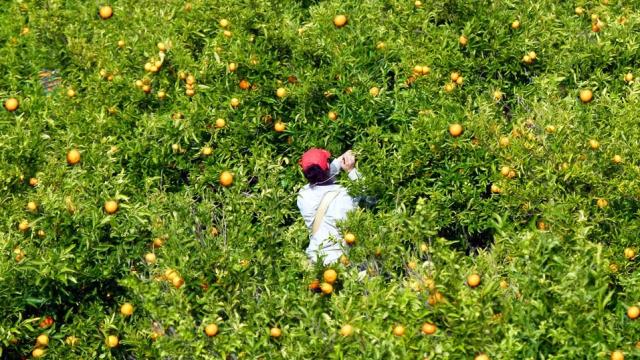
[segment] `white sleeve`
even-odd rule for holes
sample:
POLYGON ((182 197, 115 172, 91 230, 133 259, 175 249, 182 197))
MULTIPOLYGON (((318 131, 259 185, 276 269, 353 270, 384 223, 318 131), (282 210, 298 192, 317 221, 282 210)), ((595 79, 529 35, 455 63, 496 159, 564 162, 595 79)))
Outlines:
POLYGON ((353 180, 357 180, 361 178, 363 178, 362 177, 358 170, 355 167, 349 171, 348 174, 349 179, 353 180))
POLYGON ((341 161, 341 157, 337 157, 331 162, 330 167, 330 176, 335 176, 339 173, 341 169, 341 164, 340 166, 341 161))

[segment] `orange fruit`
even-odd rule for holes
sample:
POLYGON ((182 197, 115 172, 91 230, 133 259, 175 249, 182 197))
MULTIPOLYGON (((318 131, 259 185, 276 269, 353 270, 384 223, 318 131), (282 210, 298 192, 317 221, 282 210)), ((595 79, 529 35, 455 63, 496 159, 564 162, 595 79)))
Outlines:
POLYGON ((636 254, 636 253, 635 249, 629 247, 624 249, 624 254, 625 258, 629 260, 633 260, 635 258, 636 254))
POLYGON ((462 134, 463 130, 463 129, 462 125, 455 123, 457 124, 451 124, 449 127, 449 133, 454 137, 458 137, 462 134))
POLYGON ((477 355, 474 358, 474 360, 490 360, 489 356, 483 353, 481 353, 477 355))
POLYGON ((70 89, 67 90, 67 96, 71 98, 75 97, 76 93, 75 90, 70 88, 70 89))
POLYGON ((504 289, 508 288, 509 284, 508 281, 504 280, 501 280, 499 284, 500 288, 504 289))
POLYGON ((499 140, 499 144, 502 148, 503 147, 509 146, 510 142, 510 139, 507 137, 501 137, 499 140))
POLYGON ((204 146, 201 150, 202 155, 206 156, 210 156, 212 153, 213 149, 209 146, 204 146))
POLYGON ((437 326, 432 323, 429 323, 427 322, 423 324, 421 329, 422 333, 427 334, 425 335, 430 335, 434 334, 437 330, 437 326))
POLYGON ((224 119, 220 118, 217 118, 215 124, 216 128, 223 128, 225 126, 226 122, 224 119))
POLYGON ((323 293, 329 295, 327 294, 331 294, 333 291, 333 287, 331 284, 324 282, 320 284, 320 288, 323 293))
POLYGON ((184 280, 183 278, 179 276, 176 276, 171 280, 173 285, 175 288, 179 288, 183 286, 184 284, 184 280))
POLYGON ((455 83, 447 83, 446 85, 445 83, 444 90, 446 92, 451 92, 455 89, 456 85, 455 83))
POLYGON ((232 36, 232 32, 228 30, 224 30, 223 33, 224 36, 226 37, 230 37, 232 36))
POLYGON ((502 192, 501 188, 494 184, 492 184, 490 188, 490 191, 495 194, 498 194, 502 192))
POLYGON ((104 205, 104 209, 107 214, 113 214, 118 210, 119 206, 118 202, 114 200, 107 200, 104 205))
POLYGON ((630 72, 626 74, 625 73, 624 80, 624 81, 629 83, 633 81, 634 79, 634 75, 630 72))
POLYGON ((163 42, 159 42, 158 44, 157 42, 157 46, 159 50, 159 51, 164 52, 166 51, 166 46, 163 42))
POLYGON ((154 264, 157 260, 157 258, 155 254, 153 253, 146 253, 144 257, 146 262, 149 264, 154 264))
POLYGON ((219 21, 219 25, 224 28, 228 27, 230 24, 230 23, 226 18, 225 20, 224 18, 219 21))
POLYGON ((309 290, 314 291, 318 290, 320 287, 320 283, 318 279, 314 279, 308 286, 309 290))
POLYGON ((33 201, 29 201, 27 205, 27 207, 28 211, 33 212, 37 211, 38 207, 37 203, 33 201))
POLYGON ((24 232, 28 231, 28 230, 30 227, 28 220, 23 220, 19 223, 18 227, 19 231, 24 232))
POLYGON ((38 336, 36 340, 36 346, 40 346, 43 347, 48 346, 49 342, 49 338, 48 335, 44 334, 42 334, 38 336))
POLYGON ((463 85, 464 81, 464 78, 461 76, 457 78, 456 83, 458 85, 463 85))
POLYGON ((400 337, 404 335, 405 331, 405 330, 404 326, 400 325, 395 325, 392 330, 393 335, 400 337))
POLYGON ((514 30, 518 30, 520 27, 520 21, 518 20, 514 20, 511 24, 511 28, 514 30))
POLYGON ((624 360, 624 355, 622 351, 618 350, 611 352, 610 359, 613 360, 624 360))
POLYGON ((612 158, 613 163, 618 164, 622 163, 623 160, 621 156, 616 154, 615 156, 614 154, 613 160, 612 158))
POLYGON ((286 125, 285 127, 285 123, 279 121, 274 124, 274 130, 277 132, 284 132, 286 125))
POLYGON ((239 86, 242 90, 248 90, 250 88, 251 84, 245 79, 244 79, 240 81, 239 86))
POLYGON ((468 44, 468 38, 466 36, 462 35, 459 38, 459 44, 464 47, 468 44))
POLYGON ((32 357, 35 358, 40 358, 45 355, 45 350, 41 348, 37 348, 32 351, 32 357))
POLYGON ((598 199, 597 200, 597 206, 600 208, 604 208, 608 206, 608 201, 606 199, 600 198, 598 199))
POLYGON ((221 185, 225 187, 231 186, 233 182, 233 175, 228 171, 223 171, 220 176, 220 178, 219 180, 221 185))
POLYGON ((277 97, 282 98, 284 98, 287 94, 287 93, 286 89, 281 87, 276 90, 276 93, 277 97))
POLYGON ((352 335, 354 330, 352 326, 348 324, 346 324, 342 326, 339 332, 341 336, 346 337, 350 336, 352 335))
POLYGON ((234 108, 237 108, 240 104, 240 100, 236 98, 232 98, 230 101, 230 105, 234 108))
POLYGON ((120 40, 117 42, 117 46, 120 48, 124 48, 126 44, 124 40, 120 40))
POLYGON ((274 338, 277 338, 281 336, 282 335, 282 331, 278 327, 274 327, 270 329, 270 336, 274 338))
POLYGON ((346 233, 344 236, 344 238, 345 242, 349 245, 354 245, 356 242, 356 236, 352 233, 346 233))
POLYGON ((451 79, 451 81, 456 82, 460 76, 459 72, 452 72, 450 77, 451 79))
POLYGON ((600 145, 598 141, 594 139, 590 139, 592 140, 589 140, 589 145, 592 150, 596 150, 598 149, 600 145))
POLYGON ((104 5, 106 6, 101 6, 99 10, 99 16, 103 19, 107 19, 111 18, 113 14, 113 9, 110 7, 112 6, 104 5))
POLYGON ((422 2, 420 0, 416 0, 414 3, 414 5, 416 8, 420 8, 422 6, 422 2))
POLYGON ((376 97, 379 95, 380 90, 379 88, 374 86, 370 88, 369 92, 371 96, 376 97))
POLYGON ((630 306, 627 310, 627 316, 631 319, 633 320, 637 319, 640 315, 640 308, 637 306, 630 306))
POLYGON ((123 316, 127 317, 132 315, 134 310, 134 308, 132 304, 130 303, 125 303, 121 305, 120 311, 123 316))
POLYGON ((505 177, 508 177, 511 171, 510 167, 508 166, 503 166, 500 171, 501 175, 505 177))
POLYGON ((80 153, 77 149, 73 149, 69 151, 68 152, 66 156, 67 163, 70 165, 75 165, 80 162, 80 157, 81 159, 80 153))
POLYGON ((348 21, 347 17, 345 15, 339 14, 341 15, 336 15, 333 20, 334 25, 339 28, 340 28, 346 25, 348 21))
POLYGON ((109 335, 106 339, 106 343, 107 347, 112 348, 114 348, 118 346, 119 344, 119 339, 118 337, 113 335, 109 335))
POLYGON ((333 121, 335 121, 338 117, 337 113, 333 111, 330 111, 328 114, 328 118, 333 121))
POLYGON ((481 279, 480 275, 476 274, 472 274, 467 277, 467 283, 471 288, 475 288, 476 287, 480 284, 481 280, 481 279))
POLYGON ((580 100, 584 103, 588 103, 592 101, 593 98, 593 94, 591 90, 587 89, 582 89, 584 90, 580 90, 579 95, 580 100))
POLYGON ((576 7, 575 10, 576 15, 580 16, 584 14, 584 8, 580 7, 576 7))
POLYGON ((338 276, 336 271, 332 269, 329 269, 323 272, 323 278, 326 283, 333 284, 337 280, 337 276, 338 276))
POLYGON ((229 72, 235 72, 237 69, 237 64, 235 63, 230 63, 229 62, 228 67, 229 72))
POLYGON ((12 112, 18 109, 19 105, 19 101, 15 98, 9 98, 4 102, 4 106, 7 111, 12 112))
POLYGON ((39 180, 37 178, 33 178, 33 177, 29 179, 29 185, 33 187, 35 187, 39 184, 39 180))

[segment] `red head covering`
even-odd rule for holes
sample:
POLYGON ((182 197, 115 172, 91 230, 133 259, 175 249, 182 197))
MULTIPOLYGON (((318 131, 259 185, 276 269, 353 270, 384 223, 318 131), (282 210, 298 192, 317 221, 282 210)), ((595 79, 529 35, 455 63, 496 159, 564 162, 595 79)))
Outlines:
POLYGON ((305 172, 311 165, 318 165, 322 169, 326 171, 329 169, 328 160, 331 156, 330 152, 324 149, 315 148, 311 148, 303 154, 299 162, 299 164, 305 172))

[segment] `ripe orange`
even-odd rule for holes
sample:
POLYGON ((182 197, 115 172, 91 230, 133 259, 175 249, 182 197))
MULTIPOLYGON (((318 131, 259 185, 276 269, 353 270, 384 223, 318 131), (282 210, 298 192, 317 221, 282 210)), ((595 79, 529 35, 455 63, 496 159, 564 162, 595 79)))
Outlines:
POLYGON ((75 90, 70 88, 70 89, 67 90, 67 96, 71 98, 75 97, 76 93, 75 90))
POLYGON ((229 62, 228 67, 229 72, 235 72, 237 69, 237 64, 235 63, 230 63, 229 62))
POLYGON ((499 284, 500 288, 504 289, 508 288, 509 284, 508 281, 504 280, 501 280, 499 284))
POLYGON ((158 99, 162 100, 166 98, 166 92, 161 90, 162 91, 158 91, 157 95, 158 99))
POLYGON ((468 44, 468 38, 466 36, 462 35, 459 38, 459 44, 464 47, 468 44))
POLYGON ((251 84, 245 79, 244 79, 240 81, 239 86, 242 90, 248 90, 251 86, 251 84))
POLYGON ((43 238, 44 238, 46 234, 44 230, 40 229, 37 233, 38 237, 43 238))
POLYGON ((608 202, 607 200, 603 198, 599 198, 598 200, 597 198, 597 206, 600 208, 604 208, 608 206, 608 202))
POLYGON ((463 130, 463 129, 462 125, 455 123, 456 124, 451 124, 449 127, 449 133, 454 137, 458 137, 462 134, 463 130))
POLYGON ((320 281, 318 279, 314 279, 308 286, 309 290, 314 291, 315 291, 319 290, 320 286, 320 281))
POLYGON ((80 153, 77 149, 73 149, 69 151, 68 152, 66 156, 67 163, 70 165, 75 165, 80 162, 80 157, 81 159, 80 153))
POLYGON ((284 98, 287 94, 287 93, 286 89, 281 87, 276 90, 276 93, 277 97, 282 98, 284 98))
POLYGON ((224 119, 220 118, 217 118, 215 124, 216 128, 222 128, 226 125, 226 121, 224 119))
POLYGON ((458 72, 452 72, 450 77, 451 79, 451 81, 456 82, 460 76, 460 73, 458 72))
POLYGON ((184 284, 184 280, 183 278, 179 276, 176 276, 171 280, 173 285, 175 288, 179 288, 183 286, 184 284))
POLYGON ((279 121, 274 124, 274 130, 277 132, 284 132, 286 126, 284 125, 286 124, 280 121, 279 121))
POLYGON ((29 179, 29 185, 33 187, 37 186, 39 184, 39 180, 37 178, 33 178, 33 177, 29 179))
POLYGON ((112 6, 104 5, 106 6, 101 6, 99 10, 99 16, 103 19, 107 19, 111 18, 113 14, 113 9, 110 7, 112 6))
POLYGON ((511 28, 514 30, 518 30, 520 27, 520 21, 518 20, 514 20, 511 24, 511 28))
POLYGON ((511 171, 510 167, 508 166, 503 166, 500 171, 501 175, 505 177, 508 177, 511 171))
POLYGON ((467 277, 467 283, 471 288, 475 288, 476 287, 480 284, 481 280, 481 279, 480 275, 476 274, 472 274, 467 277))
POLYGON ((404 335, 405 331, 405 330, 404 326, 400 325, 395 325, 392 330, 393 335, 400 337, 404 335))
POLYGON ((112 348, 114 348, 118 346, 119 344, 119 339, 118 337, 113 335, 109 335, 106 339, 106 343, 107 347, 112 348))
POLYGON ((221 185, 225 187, 228 187, 232 185, 233 181, 233 175, 228 171, 223 171, 220 176, 220 178, 219 180, 221 185))
POLYGON ((576 7, 575 10, 576 15, 580 16, 584 14, 584 8, 580 7, 576 7))
POLYGON ((509 146, 510 142, 510 139, 507 137, 501 137, 499 140, 499 144, 502 148, 503 147, 509 146))
POLYGON ((126 44, 124 40, 120 40, 117 42, 117 46, 120 48, 124 48, 126 44))
POLYGON ((195 94, 195 90, 191 89, 187 89, 186 91, 185 89, 185 95, 189 96, 190 97, 194 96, 195 94))
POLYGON ((224 36, 226 37, 230 37, 232 36, 232 32, 228 30, 224 30, 223 33, 224 36))
POLYGON ((44 334, 42 334, 38 336, 36 340, 36 346, 41 346, 43 347, 48 346, 49 342, 49 338, 48 335, 44 334))
POLYGON ((494 184, 492 184, 490 188, 490 191, 495 194, 498 194, 502 192, 501 188, 494 184))
POLYGON ((350 262, 349 258, 345 255, 341 255, 341 256, 339 260, 342 265, 347 266, 351 263, 350 262))
POLYGON ((630 319, 634 320, 640 317, 640 308, 637 306, 630 306, 627 310, 627 315, 630 319))
POLYGON ((320 288, 323 293, 329 295, 327 294, 331 294, 333 291, 333 287, 331 284, 324 282, 320 284, 320 288))
POLYGON ((444 91, 450 93, 448 92, 452 92, 455 89, 456 85, 455 83, 446 83, 444 87, 444 91))
POLYGON ((474 360, 490 360, 489 356, 483 353, 481 353, 477 355, 474 358, 474 360))
POLYGON ((270 336, 274 338, 277 338, 281 336, 282 335, 282 331, 278 327, 274 327, 270 329, 270 336))
POLYGON ((616 154, 615 156, 614 154, 613 160, 612 158, 613 163, 618 164, 622 163, 623 160, 621 156, 616 154))
POLYGON ((371 96, 376 97, 379 95, 380 90, 379 88, 374 86, 370 88, 369 92, 371 96))
POLYGON ((157 260, 157 258, 155 254, 153 253, 146 253, 144 257, 146 262, 149 264, 154 264, 157 260))
POLYGON ((323 278, 326 283, 333 284, 337 280, 337 276, 338 276, 336 271, 332 269, 329 269, 323 272, 323 278))
POLYGON ((228 27, 230 24, 230 23, 226 18, 225 20, 224 18, 219 21, 219 25, 224 28, 228 27))
POLYGON ((118 210, 119 206, 117 201, 113 200, 107 200, 104 205, 104 209, 107 214, 113 214, 118 210))
POLYGON ((27 205, 27 207, 28 211, 33 212, 37 211, 38 207, 37 203, 33 201, 29 201, 27 205))
POLYGON ((159 50, 159 51, 164 52, 166 51, 166 46, 163 42, 159 42, 158 44, 157 42, 157 46, 159 50))
POLYGON ((625 258, 629 260, 633 260, 636 256, 636 252, 634 248, 629 247, 624 249, 624 254, 625 258))
POLYGON ((342 326, 339 332, 341 336, 346 337, 350 336, 352 335, 354 330, 352 326, 348 324, 346 324, 342 326))
POLYGON ((590 139, 589 141, 589 145, 592 150, 596 150, 598 149, 600 145, 598 141, 594 139, 590 139))
POLYGON ((328 114, 328 118, 333 121, 337 120, 338 116, 339 115, 335 112, 334 111, 330 111, 328 114))
POLYGON ((333 20, 334 25, 339 28, 340 28, 346 25, 348 21, 347 17, 345 15, 339 14, 341 15, 336 15, 333 20))
POLYGON ((230 101, 230 105, 234 108, 237 108, 240 104, 240 100, 236 98, 232 98, 230 101))
POLYGON ((587 89, 582 89, 584 90, 580 90, 579 95, 580 100, 584 103, 588 103, 592 101, 593 98, 593 94, 591 90, 587 89))
POLYGON ((37 348, 32 351, 32 357, 35 358, 40 358, 44 356, 45 354, 45 350, 41 348, 37 348))
POLYGON ((427 322, 423 324, 421 329, 422 333, 427 334, 425 335, 430 335, 434 334, 437 330, 437 326, 432 323, 429 323, 427 322))
POLYGON ((15 98, 9 98, 4 102, 4 106, 7 111, 12 112, 18 109, 19 105, 19 101, 15 98))
POLYGON ((611 352, 610 360, 624 360, 624 355, 622 351, 618 350, 611 352))
POLYGON ((347 244, 350 245, 350 246, 355 244, 356 242, 356 236, 352 233, 349 232, 344 235, 344 239, 347 244))
POLYGON ((211 155, 213 150, 210 146, 204 146, 201 150, 202 155, 207 156, 211 155))
POLYGON ((422 2, 420 0, 416 0, 414 3, 414 5, 417 9, 418 8, 422 7, 422 2))
POLYGON ((133 314, 134 308, 132 304, 127 302, 127 303, 122 304, 120 310, 121 314, 126 317, 130 316, 133 314))
POLYGON ((30 227, 28 220, 23 220, 19 223, 18 227, 19 231, 24 232, 28 231, 30 227))
POLYGON ((634 75, 630 72, 628 73, 624 76, 624 81, 628 83, 632 82, 634 79, 634 75))

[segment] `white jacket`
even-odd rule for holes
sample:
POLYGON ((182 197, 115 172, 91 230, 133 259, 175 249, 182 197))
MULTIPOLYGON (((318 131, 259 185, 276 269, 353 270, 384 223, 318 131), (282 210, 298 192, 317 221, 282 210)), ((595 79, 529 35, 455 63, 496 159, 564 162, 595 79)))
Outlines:
MULTIPOLYGON (((336 222, 345 219, 348 212, 358 207, 354 200, 343 186, 337 184, 327 185, 313 185, 307 184, 299 191, 297 199, 297 204, 306 225, 310 232, 316 213, 324 195, 331 191, 338 190, 338 194, 329 205, 318 231, 314 234, 310 235, 310 243, 305 252, 311 261, 315 262, 319 256, 324 258, 325 265, 338 261, 343 253, 342 248, 344 246, 340 232, 336 226, 336 222)), ((340 163, 341 159, 337 158, 331 163, 330 170, 330 176, 337 176, 341 170, 340 163)), ((348 177, 352 180, 360 179, 361 175, 355 168, 348 172, 348 177)))

